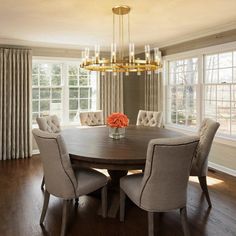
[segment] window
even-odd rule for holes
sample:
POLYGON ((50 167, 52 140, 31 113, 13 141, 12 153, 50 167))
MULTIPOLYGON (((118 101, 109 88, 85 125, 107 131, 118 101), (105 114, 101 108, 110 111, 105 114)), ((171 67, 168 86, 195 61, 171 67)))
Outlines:
POLYGON ((167 68, 166 99, 166 123, 176 127, 184 127, 188 129, 195 128, 200 125, 200 121, 206 117, 214 119, 220 123, 220 127, 218 133, 222 136, 228 137, 236 139, 236 49, 232 50, 217 52, 212 52, 209 48, 210 53, 207 53, 207 49, 194 53, 189 53, 187 57, 175 55, 172 59, 167 57, 166 70, 167 68))
POLYGON ((176 124, 184 126, 196 126, 196 93, 198 81, 198 58, 188 58, 190 59, 172 61, 169 63, 168 98, 168 118, 169 123, 176 124))
POLYGON ((204 103, 205 107, 204 112, 204 117, 210 117, 216 120, 221 124, 219 130, 222 133, 228 135, 236 135, 236 51, 232 52, 228 52, 216 54, 210 54, 205 56, 204 71, 204 89, 205 87, 204 95, 205 93, 204 103))
POLYGON ((32 87, 32 113, 33 123, 35 123, 35 118, 50 114, 55 114, 62 118, 62 93, 63 89, 62 82, 62 64, 54 63, 33 63, 32 87))
POLYGON ((83 110, 89 111, 90 110, 96 110, 97 102, 96 96, 97 92, 96 88, 97 86, 97 82, 96 73, 91 73, 79 67, 80 62, 68 61, 53 61, 33 60, 32 79, 32 116, 33 124, 36 124, 36 117, 40 117, 55 113, 60 119, 64 123, 72 122, 76 121, 76 115, 78 111, 83 110))
POLYGON ((69 92, 69 121, 73 121, 76 114, 78 110, 95 110, 96 108, 96 78, 93 77, 91 73, 90 74, 85 70, 79 68, 77 64, 69 64, 67 68, 67 73, 69 92))

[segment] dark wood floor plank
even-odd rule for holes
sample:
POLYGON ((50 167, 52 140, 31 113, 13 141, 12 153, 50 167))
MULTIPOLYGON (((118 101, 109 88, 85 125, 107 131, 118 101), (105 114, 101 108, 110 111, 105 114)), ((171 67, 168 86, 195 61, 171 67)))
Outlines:
MULTIPOLYGON (((50 200, 48 211, 44 223, 44 227, 40 227, 39 222, 41 211, 43 204, 43 193, 40 188, 43 173, 39 156, 35 156, 27 160, 5 161, 0 161, 0 214, 1 218, 0 231, 0 236, 40 236, 45 235, 56 236, 60 233, 62 210, 62 200, 52 196, 50 200)), ((210 210, 206 201, 201 191, 197 178, 192 178, 189 185, 188 194, 188 203, 187 207, 189 224, 192 236, 236 236, 236 178, 220 173, 209 172, 209 191, 213 206, 210 210)), ((110 218, 103 219, 98 213, 100 205, 100 201, 99 196, 94 195, 84 196, 79 199, 79 204, 78 208, 70 206, 70 216, 68 228, 68 236, 84 235, 87 236, 140 236, 147 235, 148 230, 147 221, 147 214, 129 201, 126 205, 125 223, 119 222, 118 215, 116 219, 110 218)), ((155 232, 160 236, 182 236, 183 232, 181 226, 179 212, 175 211, 161 214, 155 216, 155 232)))

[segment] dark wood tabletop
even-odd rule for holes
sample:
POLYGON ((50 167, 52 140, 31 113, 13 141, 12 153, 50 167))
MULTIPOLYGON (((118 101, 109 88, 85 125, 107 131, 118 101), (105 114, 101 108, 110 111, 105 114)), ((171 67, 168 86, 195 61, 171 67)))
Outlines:
POLYGON ((108 132, 108 127, 77 128, 63 130, 62 134, 66 143, 72 162, 81 166, 82 167, 89 167, 113 170, 124 170, 141 169, 145 166, 147 146, 151 139, 176 137, 179 136, 183 136, 183 134, 162 128, 138 126, 130 126, 126 128, 126 132, 125 137, 118 140, 115 140, 109 137, 108 132))

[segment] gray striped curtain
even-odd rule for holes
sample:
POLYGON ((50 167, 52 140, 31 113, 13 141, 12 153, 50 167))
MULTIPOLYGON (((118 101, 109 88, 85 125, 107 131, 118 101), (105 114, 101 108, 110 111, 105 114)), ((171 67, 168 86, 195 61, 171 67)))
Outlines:
POLYGON ((146 73, 145 78, 145 110, 154 111, 163 111, 163 89, 162 72, 158 72, 158 74, 155 74, 153 71, 150 75, 146 73))
POLYGON ((122 73, 117 73, 116 77, 111 73, 105 73, 104 75, 100 74, 99 84, 100 90, 100 109, 103 110, 103 116, 106 123, 106 119, 111 113, 116 112, 123 112, 123 77, 122 73))
POLYGON ((24 158, 31 156, 31 141, 32 143, 31 134, 31 72, 32 62, 31 49, 0 48, 0 160, 24 158))

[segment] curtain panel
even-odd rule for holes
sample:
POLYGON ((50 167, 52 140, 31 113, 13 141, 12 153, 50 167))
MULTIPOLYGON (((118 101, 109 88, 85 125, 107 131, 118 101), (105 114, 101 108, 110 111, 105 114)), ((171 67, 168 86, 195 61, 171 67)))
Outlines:
POLYGON ((100 108, 103 112, 103 116, 106 123, 106 119, 111 113, 116 112, 123 112, 123 74, 118 72, 115 76, 111 73, 106 73, 104 74, 100 73, 99 79, 100 97, 99 101, 100 105, 100 108))
POLYGON ((154 111, 163 111, 163 89, 162 72, 158 72, 157 74, 153 72, 150 75, 146 73, 145 76, 145 110, 154 111))
MULTIPOLYGON (((158 69, 158 73, 154 72, 151 72, 151 74, 145 73, 145 110, 156 111, 163 111, 163 84, 162 71, 158 69)), ((162 58, 161 51, 159 51, 158 55, 162 62, 162 58)), ((151 55, 152 60, 154 60, 154 53, 152 50, 151 55)))
POLYGON ((0 48, 0 160, 24 158, 31 156, 31 141, 32 143, 31 134, 31 80, 32 60, 31 49, 0 48))

